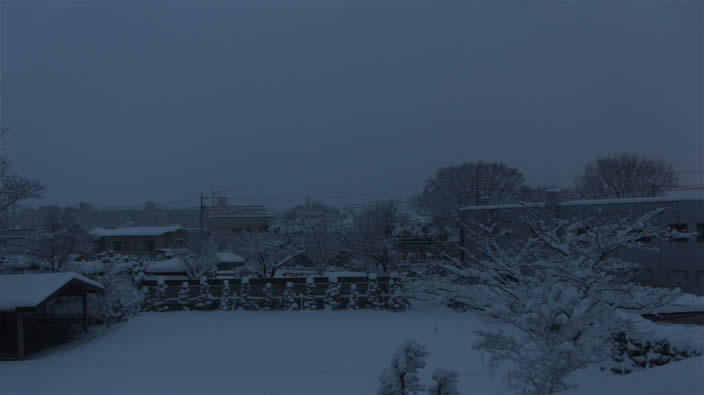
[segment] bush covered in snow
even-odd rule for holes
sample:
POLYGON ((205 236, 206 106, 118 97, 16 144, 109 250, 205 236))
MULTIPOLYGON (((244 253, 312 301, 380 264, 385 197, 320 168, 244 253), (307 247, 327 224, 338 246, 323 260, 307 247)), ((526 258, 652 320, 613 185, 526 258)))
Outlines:
POLYGON ((212 308, 213 304, 214 298, 210 291, 210 287, 208 283, 207 277, 201 276, 199 284, 199 292, 196 298, 195 308, 202 310, 207 310, 212 308))
POLYGON ((425 358, 429 354, 424 347, 414 340, 407 340, 394 354, 390 364, 382 373, 379 379, 380 385, 377 395, 403 395, 416 394, 424 390, 424 386, 420 382, 418 371, 426 366, 425 358))
POLYGON ((167 287, 163 277, 158 277, 158 284, 156 290, 156 296, 152 308, 153 311, 163 312, 168 310, 167 287))
POLYGON ((333 310, 338 308, 338 300, 340 293, 340 284, 335 276, 329 276, 328 280, 329 280, 328 286, 325 293, 325 310, 333 310))
POLYGON ((306 285, 305 294, 304 298, 303 305, 304 310, 314 310, 317 308, 317 304, 315 298, 316 286, 315 288, 314 277, 310 276, 306 278, 306 285))
POLYGON ((229 280, 225 280, 222 289, 219 305, 219 309, 222 311, 227 311, 232 309, 232 294, 230 286, 229 280))
POLYGON ((179 305, 182 310, 190 310, 191 303, 190 288, 188 281, 183 281, 180 289, 178 295, 178 301, 179 305))
POLYGON ((357 310, 359 307, 359 293, 358 288, 356 284, 351 284, 350 288, 350 292, 347 299, 347 308, 353 310, 357 310))
POLYGON ((267 282, 262 290, 263 298, 262 306, 264 310, 272 310, 274 307, 274 299, 272 287, 272 284, 267 282))
POLYGON ((379 284, 378 279, 376 274, 373 273, 368 275, 368 287, 366 297, 367 304, 367 308, 372 308, 376 310, 382 309, 384 305, 383 296, 382 291, 379 284))
POLYGON ((457 388, 458 380, 458 374, 452 370, 440 369, 436 369, 431 377, 435 383, 428 388, 428 395, 460 395, 460 394, 457 388))
POLYGON ((296 297, 293 286, 293 283, 287 281, 286 287, 282 295, 282 308, 285 310, 295 310, 297 306, 296 297))

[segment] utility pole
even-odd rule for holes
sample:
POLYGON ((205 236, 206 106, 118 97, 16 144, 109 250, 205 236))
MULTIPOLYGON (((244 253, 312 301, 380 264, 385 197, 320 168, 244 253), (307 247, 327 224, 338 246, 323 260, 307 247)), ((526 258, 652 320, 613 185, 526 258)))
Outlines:
POLYGON ((202 192, 201 191, 200 198, 200 231, 201 235, 203 234, 204 216, 206 207, 204 203, 204 196, 202 192))

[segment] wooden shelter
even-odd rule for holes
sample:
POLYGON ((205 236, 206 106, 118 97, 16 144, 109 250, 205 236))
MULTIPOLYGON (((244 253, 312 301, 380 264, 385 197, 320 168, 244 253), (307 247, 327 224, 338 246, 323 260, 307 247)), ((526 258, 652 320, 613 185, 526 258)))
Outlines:
POLYGON ((16 322, 17 350, 17 359, 23 359, 25 354, 24 329, 24 320, 26 315, 40 312, 50 302, 60 296, 82 297, 82 322, 84 331, 87 330, 88 321, 87 308, 87 293, 103 293, 103 288, 101 284, 75 273, 38 273, 36 274, 22 274, 0 275, 0 314, 12 316, 16 322))

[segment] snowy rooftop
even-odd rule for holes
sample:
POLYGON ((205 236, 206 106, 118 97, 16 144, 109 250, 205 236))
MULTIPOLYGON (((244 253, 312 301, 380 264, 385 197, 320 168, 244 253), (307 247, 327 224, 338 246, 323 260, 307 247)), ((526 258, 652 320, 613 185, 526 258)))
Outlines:
MULTIPOLYGON (((583 200, 575 200, 559 202, 557 206, 575 206, 598 205, 623 204, 637 204, 660 203, 669 203, 685 201, 704 201, 704 196, 692 195, 686 196, 672 195, 672 196, 637 198, 605 199, 583 200)), ((468 206, 460 208, 460 211, 489 210, 504 209, 533 208, 545 207, 545 203, 525 203, 509 204, 468 206)))
POLYGON ((104 287, 101 284, 75 273, 68 272, 64 273, 19 274, 5 275, 0 275, 0 311, 10 312, 25 308, 31 309, 36 307, 70 282, 76 280, 90 287, 102 289, 104 287))
POLYGON ((110 229, 96 228, 91 232, 98 237, 120 237, 133 236, 137 237, 142 236, 160 236, 169 233, 184 230, 186 229, 179 225, 173 225, 169 226, 149 227, 126 227, 110 229))
POLYGON ((246 262, 244 258, 240 256, 230 252, 218 252, 217 254, 218 262, 221 263, 241 263, 246 262))
POLYGON ((532 208, 537 208, 546 206, 544 203, 516 203, 514 204, 485 205, 469 206, 460 208, 460 211, 486 210, 503 209, 508 209, 525 208, 525 207, 532 208))

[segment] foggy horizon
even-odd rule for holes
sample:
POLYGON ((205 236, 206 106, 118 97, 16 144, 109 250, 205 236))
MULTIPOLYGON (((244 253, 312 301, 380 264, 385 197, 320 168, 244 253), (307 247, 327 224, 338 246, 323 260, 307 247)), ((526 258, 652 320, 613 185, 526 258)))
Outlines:
POLYGON ((468 161, 502 161, 523 172, 527 184, 571 186, 586 162, 599 156, 627 151, 667 160, 678 170, 681 184, 704 184, 702 153, 702 11, 685 5, 646 6, 589 4, 471 5, 383 4, 252 4, 248 3, 190 4, 2 4, 2 127, 10 129, 4 149, 18 173, 47 185, 45 197, 31 205, 91 203, 97 206, 142 206, 146 200, 195 207, 199 194, 226 189, 232 203, 258 203, 274 207, 299 204, 308 196, 337 206, 390 197, 406 198, 421 191, 424 183, 438 168, 468 161))

